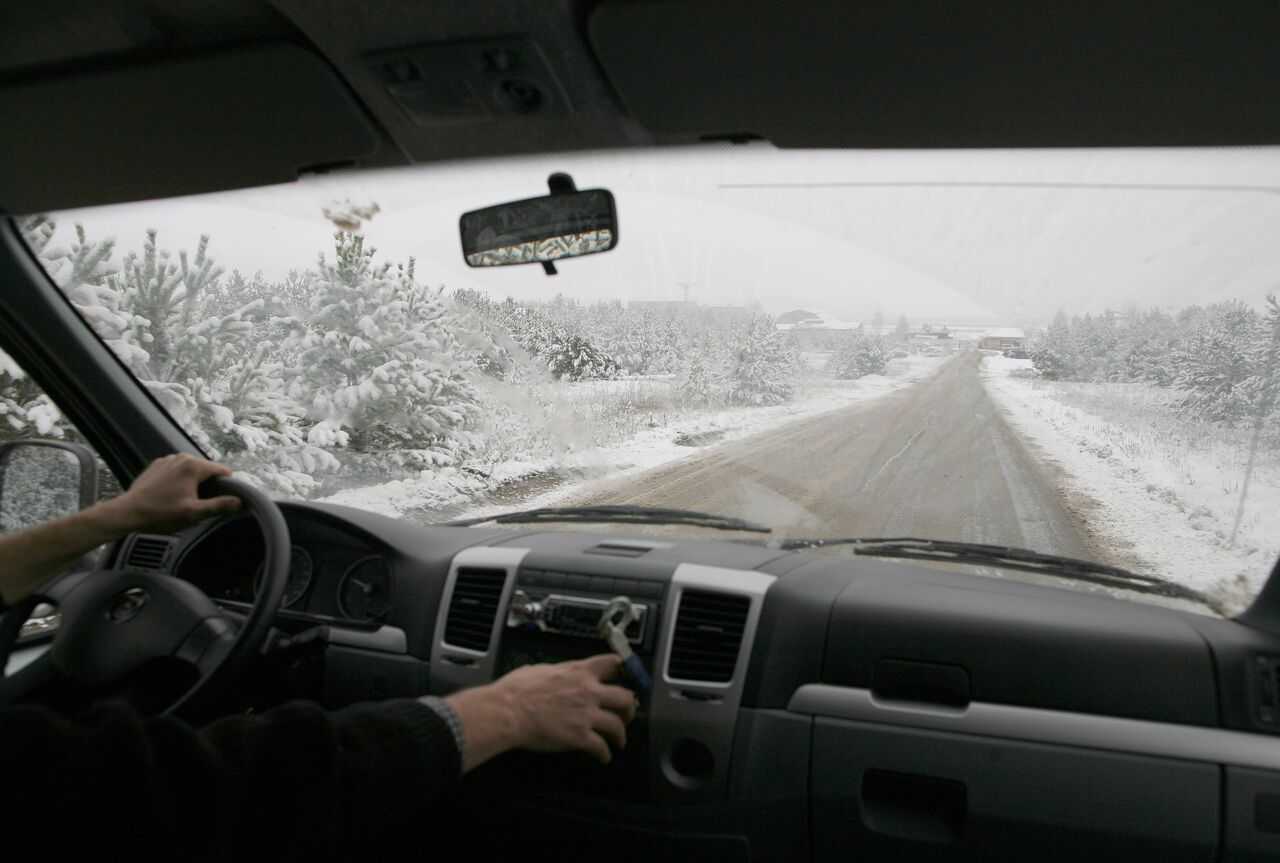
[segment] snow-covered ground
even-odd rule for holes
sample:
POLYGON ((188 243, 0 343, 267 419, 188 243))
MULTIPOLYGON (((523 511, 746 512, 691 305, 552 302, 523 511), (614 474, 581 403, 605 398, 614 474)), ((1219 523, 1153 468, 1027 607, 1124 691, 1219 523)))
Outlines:
POLYGON ((552 457, 528 458, 518 455, 484 467, 482 471, 450 468, 425 471, 417 477, 339 491, 324 500, 400 517, 421 518, 426 521, 493 514, 517 507, 547 506, 575 492, 583 483, 607 477, 631 475, 721 444, 893 392, 929 376, 945 358, 933 356, 891 360, 884 374, 845 381, 815 377, 803 383, 793 402, 775 406, 680 411, 672 406, 670 380, 659 378, 628 378, 561 385, 568 410, 563 430, 569 445, 552 457), (600 445, 582 444, 592 439, 608 441, 600 445))
POLYGON ((1175 412, 1177 392, 1150 385, 1047 381, 1035 377, 1029 361, 986 356, 982 371, 989 393, 1005 408, 1015 429, 1064 471, 1060 480, 1069 505, 1102 544, 1112 551, 1115 563, 1145 573, 1167 577, 1220 598, 1233 611, 1243 608, 1263 584, 1280 550, 1280 451, 1264 440, 1258 452, 1246 500, 1236 528, 1242 486, 1247 467, 1252 430, 1184 419, 1175 412))

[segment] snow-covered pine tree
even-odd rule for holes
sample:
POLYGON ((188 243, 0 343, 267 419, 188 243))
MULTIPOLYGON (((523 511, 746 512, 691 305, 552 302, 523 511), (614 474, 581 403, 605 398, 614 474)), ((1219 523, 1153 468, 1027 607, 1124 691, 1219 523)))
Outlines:
POLYGON ((1172 357, 1178 345, 1179 335, 1177 326, 1173 317, 1162 310, 1153 308, 1145 311, 1133 311, 1121 339, 1122 364, 1113 377, 1114 380, 1152 383, 1161 386, 1170 386, 1173 382, 1172 357))
POLYGON ((560 302, 535 308, 518 304, 509 298, 498 304, 474 291, 458 291, 453 296, 478 315, 480 321, 472 321, 471 330, 480 334, 467 342, 474 349, 482 368, 503 378, 516 366, 522 353, 554 378, 570 381, 613 379, 622 371, 617 361, 590 338, 576 329, 575 321, 578 317, 578 305, 561 297, 560 302))
POLYGON ((299 350, 299 372, 292 392, 305 403, 310 418, 318 424, 309 436, 313 443, 347 444, 356 452, 416 467, 457 464, 476 443, 469 429, 479 411, 476 394, 466 376, 472 367, 455 335, 461 325, 437 292, 417 285, 413 261, 393 272, 388 264, 374 264, 375 249, 365 246, 361 237, 343 232, 335 233, 335 254, 331 261, 322 255, 312 289, 309 319, 296 339, 299 350))
POLYGON ((1175 357, 1175 385, 1184 392, 1180 408, 1191 417, 1229 423, 1251 415, 1257 403, 1258 394, 1255 384, 1262 361, 1259 348, 1260 316, 1239 300, 1210 305, 1175 357))
POLYGON ((180 250, 177 262, 157 245, 157 231, 149 230, 141 255, 127 255, 118 274, 107 279, 113 302, 133 315, 125 340, 131 350, 125 362, 210 456, 230 464, 252 481, 284 494, 308 494, 319 486, 317 475, 338 467, 332 455, 307 440, 301 407, 287 395, 287 374, 275 352, 278 342, 261 328, 266 321, 265 299, 226 295, 219 287, 222 272, 208 252, 208 235, 201 236, 194 258, 180 250))
MULTIPOLYGON (((67 248, 51 245, 56 229, 56 221, 47 215, 36 215, 23 220, 19 225, 25 239, 51 278, 67 295, 79 312, 90 322, 109 345, 127 359, 135 355, 124 334, 133 320, 126 310, 121 308, 104 283, 115 270, 110 260, 114 244, 111 240, 92 242, 87 240, 82 226, 76 225, 76 239, 67 248)), ((37 436, 62 438, 73 431, 56 406, 10 357, 0 353, 0 440, 37 436)))
POLYGON ((568 381, 601 380, 616 378, 621 369, 616 362, 584 337, 576 333, 562 332, 546 343, 541 353, 547 368, 554 377, 568 381))
POLYGON ((66 431, 61 412, 34 382, 26 374, 8 354, 0 350, 0 443, 17 439, 35 437, 63 437, 66 431))
POLYGON ((784 341, 774 321, 768 314, 756 313, 741 329, 733 342, 729 345, 720 379, 728 402, 740 405, 775 405, 789 400, 795 389, 799 359, 784 341))
POLYGON ((888 352, 882 340, 877 336, 868 335, 860 328, 853 332, 845 334, 829 359, 827 365, 827 374, 838 379, 855 379, 870 374, 879 374, 885 369, 888 359, 888 352))
POLYGON ((1075 347, 1072 330, 1072 322, 1061 309, 1054 317, 1045 334, 1029 351, 1033 366, 1042 376, 1050 380, 1073 379, 1077 373, 1075 347))
POLYGON ((706 407, 719 404, 722 399, 723 391, 717 380, 716 371, 716 361, 718 350, 709 337, 705 337, 698 345, 688 352, 683 368, 677 377, 675 390, 680 404, 686 407, 706 407))
POLYGON ((1271 419, 1280 421, 1280 302, 1275 294, 1267 294, 1264 314, 1258 328, 1258 336, 1254 351, 1257 358, 1254 378, 1247 383, 1255 401, 1254 414, 1266 420, 1271 419))

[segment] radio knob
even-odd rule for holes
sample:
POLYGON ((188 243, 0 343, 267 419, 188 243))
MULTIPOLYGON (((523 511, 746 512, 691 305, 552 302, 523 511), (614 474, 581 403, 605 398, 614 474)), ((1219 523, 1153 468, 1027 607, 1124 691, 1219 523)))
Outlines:
POLYGON ((508 626, 531 625, 541 620, 545 614, 542 603, 532 598, 524 590, 518 590, 512 595, 508 611, 508 626))

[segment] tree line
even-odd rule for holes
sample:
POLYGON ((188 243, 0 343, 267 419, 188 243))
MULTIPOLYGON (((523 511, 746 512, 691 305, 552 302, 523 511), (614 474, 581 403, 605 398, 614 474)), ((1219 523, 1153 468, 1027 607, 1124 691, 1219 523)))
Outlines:
POLYGON ((1056 380, 1124 382, 1142 382, 1177 390, 1179 410, 1186 416, 1228 424, 1259 416, 1274 421, 1278 414, 1277 374, 1280 370, 1280 306, 1275 295, 1269 293, 1261 312, 1240 301, 1227 301, 1170 312, 1160 309, 1132 310, 1125 314, 1068 316, 1060 311, 1041 337, 1034 342, 1029 352, 1034 368, 1045 378, 1056 380))
MULTIPOLYGON (((21 223, 24 235, 50 276, 111 349, 203 450, 277 493, 305 496, 324 493, 338 484, 386 479, 389 469, 459 468, 491 446, 494 437, 514 433, 510 424, 533 421, 510 409, 515 391, 527 395, 550 381, 582 382, 640 375, 669 377, 674 402, 688 408, 775 405, 793 398, 802 370, 800 341, 760 311, 708 311, 680 315, 618 301, 581 303, 562 297, 538 304, 493 299, 482 292, 421 285, 414 261, 381 264, 362 237, 342 230, 334 235, 334 248, 277 282, 222 269, 210 250, 209 236, 201 236, 192 254, 165 250, 155 230, 147 231, 141 249, 118 257, 113 241, 89 239, 79 225, 68 245, 55 245, 56 221, 39 215, 21 223)), ((71 434, 59 411, 6 355, 0 354, 0 439, 71 434)), ((828 375, 848 379, 883 370, 887 354, 880 340, 859 333, 841 334, 829 350, 828 375)))

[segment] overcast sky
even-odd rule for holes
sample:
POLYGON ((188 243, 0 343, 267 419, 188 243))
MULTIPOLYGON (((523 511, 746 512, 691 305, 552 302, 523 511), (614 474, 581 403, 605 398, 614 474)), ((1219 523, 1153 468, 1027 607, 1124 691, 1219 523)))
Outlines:
POLYGON ((114 236, 121 252, 140 248, 146 227, 158 228, 161 248, 193 250, 201 232, 211 234, 211 251, 223 266, 273 278, 314 265, 318 252, 332 247, 333 226, 321 213, 333 201, 376 202, 381 210, 362 230, 386 261, 417 257, 420 280, 433 285, 482 287, 518 299, 548 299, 560 292, 580 299, 693 299, 706 304, 759 304, 772 313, 813 306, 845 319, 865 319, 879 309, 890 320, 902 312, 919 321, 1033 324, 1057 312, 1098 312, 1131 304, 1176 307, 1238 297, 1256 305, 1280 286, 1280 148, 1138 151, 838 152, 778 151, 768 145, 715 145, 695 149, 539 156, 313 178, 283 186, 58 214, 60 242, 82 221, 91 238, 114 236), (461 212, 546 192, 546 177, 567 170, 581 188, 606 187, 615 193, 619 217, 619 246, 605 254, 560 263, 560 275, 547 278, 537 265, 475 270, 463 262, 456 228, 461 212))

